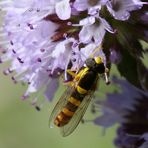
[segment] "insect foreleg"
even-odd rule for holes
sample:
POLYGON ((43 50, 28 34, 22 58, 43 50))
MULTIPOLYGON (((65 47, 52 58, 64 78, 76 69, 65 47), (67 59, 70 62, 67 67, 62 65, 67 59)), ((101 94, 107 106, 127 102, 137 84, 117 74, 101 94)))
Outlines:
POLYGON ((105 80, 107 85, 111 83, 110 82, 108 76, 109 69, 107 68, 105 68, 105 73, 104 74, 105 80))
POLYGON ((72 76, 74 77, 78 74, 75 73, 69 69, 68 68, 66 72, 72 76))
POLYGON ((72 86, 70 87, 74 86, 74 82, 73 81, 70 81, 62 83, 67 86, 72 86))

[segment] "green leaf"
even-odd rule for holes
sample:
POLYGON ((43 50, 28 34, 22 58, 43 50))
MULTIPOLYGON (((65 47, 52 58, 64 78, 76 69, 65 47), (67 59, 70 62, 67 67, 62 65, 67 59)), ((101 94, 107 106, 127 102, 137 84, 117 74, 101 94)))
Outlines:
POLYGON ((141 88, 141 84, 139 80, 139 76, 137 70, 138 64, 136 58, 135 58, 132 56, 130 54, 125 48, 121 48, 120 53, 121 51, 122 59, 118 65, 117 66, 118 69, 122 77, 123 75, 128 81, 134 85, 139 88, 141 88))
POLYGON ((141 84, 141 87, 146 91, 148 91, 148 70, 143 63, 139 60, 137 64, 137 69, 139 80, 141 84))
POLYGON ((138 39, 138 37, 135 33, 132 27, 131 26, 131 25, 125 23, 123 26, 121 25, 118 26, 118 30, 117 37, 118 42, 129 51, 132 56, 136 57, 139 56, 137 57, 142 57, 142 54, 144 50, 143 49, 138 39))

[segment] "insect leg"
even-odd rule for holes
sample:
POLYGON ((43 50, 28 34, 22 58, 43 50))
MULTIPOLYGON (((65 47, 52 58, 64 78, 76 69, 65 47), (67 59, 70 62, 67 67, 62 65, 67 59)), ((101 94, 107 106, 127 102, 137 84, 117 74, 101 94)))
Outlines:
POLYGON ((72 86, 70 87, 74 86, 74 82, 72 81, 67 81, 69 82, 64 82, 64 85, 68 86, 72 86))
POLYGON ((75 73, 69 69, 66 70, 67 75, 66 76, 66 81, 65 79, 64 84, 69 86, 73 86, 74 82, 73 84, 73 81, 76 76, 76 73, 75 73))
POLYGON ((75 73, 69 69, 68 68, 66 72, 72 76, 74 77, 78 74, 75 73))
POLYGON ((110 82, 108 76, 109 69, 107 68, 105 68, 105 74, 104 72, 105 80, 107 85, 111 83, 110 82))

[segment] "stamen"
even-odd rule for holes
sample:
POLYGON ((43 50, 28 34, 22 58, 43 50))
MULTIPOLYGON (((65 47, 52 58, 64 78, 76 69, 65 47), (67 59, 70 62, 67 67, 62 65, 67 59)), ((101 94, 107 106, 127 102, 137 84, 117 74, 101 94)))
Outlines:
POLYGON ((13 75, 11 78, 16 85, 17 81, 13 75))
POLYGON ((41 52, 45 52, 45 49, 41 48, 40 50, 41 52))
POLYGON ((35 106, 36 110, 39 111, 42 109, 38 106, 35 106))
POLYGON ((29 95, 24 95, 20 98, 23 100, 27 100, 25 99, 29 98, 29 95))
POLYGON ((5 70, 4 69, 3 74, 7 76, 9 74, 7 70, 5 70))
POLYGON ((17 57, 17 60, 22 64, 25 62, 19 57, 17 57))
POLYGON ((34 28, 32 24, 28 23, 27 24, 31 31, 32 30, 34 29, 34 28))
POLYGON ((16 53, 15 49, 12 49, 12 51, 15 55, 16 53))
POLYGON ((68 26, 72 26, 72 22, 68 22, 67 24, 68 26))
POLYGON ((11 39, 10 44, 13 46, 14 45, 13 41, 11 39))
POLYGON ((63 36, 66 40, 67 38, 67 33, 64 33, 63 36))
POLYGON ((41 58, 37 58, 38 63, 39 62, 42 62, 41 58))

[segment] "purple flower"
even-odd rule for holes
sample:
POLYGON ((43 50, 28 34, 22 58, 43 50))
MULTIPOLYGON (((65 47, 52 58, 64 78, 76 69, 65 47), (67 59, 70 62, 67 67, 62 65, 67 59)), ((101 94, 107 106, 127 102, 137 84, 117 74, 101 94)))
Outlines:
MULTIPOLYGON (((52 91, 50 95, 46 93, 49 88, 50 82, 51 84, 55 76, 51 76, 56 72, 58 68, 64 69, 66 64, 69 60, 68 53, 71 49, 70 50, 69 44, 73 43, 74 39, 70 38, 66 39, 62 42, 53 43, 52 37, 55 33, 56 29, 58 29, 58 24, 54 23, 50 21, 47 21, 43 18, 50 14, 56 11, 53 9, 58 9, 57 15, 64 14, 60 16, 58 16, 64 19, 68 17, 63 13, 59 13, 65 11, 67 16, 67 9, 61 10, 62 4, 58 2, 51 2, 52 6, 48 1, 37 2, 39 1, 31 1, 27 2, 25 1, 19 2, 15 1, 13 2, 4 2, 1 4, 4 9, 8 9, 5 17, 5 21, 3 27, 5 34, 6 34, 4 39, 7 40, 2 42, 6 48, 6 54, 1 58, 2 62, 9 60, 13 61, 7 73, 10 71, 16 71, 17 75, 13 76, 13 81, 22 81, 29 84, 28 90, 26 92, 23 96, 23 99, 27 97, 32 93, 37 91, 41 92, 43 91, 48 98, 50 100, 56 90, 52 91), (67 55, 63 54, 67 52, 67 55)), ((70 13, 69 16, 70 18, 70 13)), ((33 101, 34 103, 34 98, 33 101)))
POLYGON ((110 51, 110 60, 111 62, 116 64, 120 63, 122 57, 120 51, 119 51, 114 47, 115 48, 111 48, 110 51))
POLYGON ((123 0, 125 1, 119 0, 110 0, 112 1, 108 1, 107 6, 107 7, 109 11, 113 16, 114 18, 119 20, 123 20, 123 21, 128 19, 130 17, 130 13, 131 11, 141 9, 141 8, 143 5, 144 4, 148 4, 147 2, 142 2, 139 0, 123 0))
POLYGON ((100 17, 96 17, 98 16, 94 17, 92 16, 87 18, 86 18, 80 21, 80 25, 83 25, 82 29, 79 34, 80 41, 83 43, 90 43, 92 40, 93 39, 96 44, 96 45, 100 45, 101 44, 105 34, 106 30, 110 32, 110 33, 114 33, 112 28, 111 27, 107 22, 106 20, 100 17), (96 24, 96 21, 100 22, 99 23, 99 25, 96 24))
MULTIPOLYGON (((123 118, 126 114, 128 110, 134 110, 134 104, 136 104, 136 100, 135 98, 139 95, 130 84, 125 81, 116 79, 113 80, 115 81, 116 83, 121 85, 122 89, 122 94, 118 93, 111 94, 107 94, 107 99, 102 105, 104 106, 102 111, 103 113, 103 115, 99 117, 95 120, 95 123, 101 125, 105 127, 108 127, 118 122, 124 122, 124 118, 123 118), (133 91, 135 93, 130 93, 133 91), (129 88, 130 86, 130 90, 129 88), (120 107, 119 105, 120 103, 120 107)), ((99 101, 98 103, 100 103, 99 101)))
POLYGON ((127 134, 123 126, 119 128, 118 128, 117 132, 118 136, 118 138, 116 138, 114 142, 117 147, 124 148, 132 148, 130 147, 137 148, 146 148, 147 146, 147 143, 143 137, 144 136, 134 135, 127 134), (146 147, 144 147, 145 145, 146 147))
POLYGON ((71 10, 70 3, 69 4, 70 0, 63 0, 61 1, 57 0, 60 2, 57 2, 55 7, 56 13, 61 20, 66 20, 70 18, 71 14, 71 10))
MULTIPOLYGON (((126 81, 124 80, 120 80, 116 78, 113 78, 113 82, 121 86, 121 90, 123 91, 119 93, 107 94, 107 98, 102 104, 103 108, 102 109, 102 115, 95 119, 95 124, 100 125, 106 128, 111 126, 116 123, 120 124, 120 126, 117 132, 117 137, 115 141, 115 144, 119 147, 124 148, 139 147, 146 144, 147 138, 148 126, 147 121, 148 123, 148 111, 147 107, 148 103, 148 92, 143 91, 135 87, 126 81), (143 138, 143 135, 145 135, 145 138, 143 138)), ((98 103, 100 104, 99 100, 98 103)))
POLYGON ((89 9, 94 9, 98 8, 102 5, 105 5, 108 0, 76 0, 74 3, 74 7, 79 11, 83 11, 89 9))
MULTIPOLYGON (((115 62, 120 67, 119 70, 123 76, 127 78, 130 82, 139 87, 147 89, 146 83, 134 82, 130 75, 130 71, 131 67, 128 68, 127 72, 128 74, 123 73, 124 66, 132 66, 129 64, 124 64, 126 58, 128 55, 133 63, 139 61, 143 51, 140 45, 139 40, 147 41, 146 18, 147 15, 145 6, 148 2, 142 2, 138 0, 128 0, 124 1, 114 0, 70 0, 32 0, 28 1, 22 0, 21 1, 15 0, 13 1, 5 0, 0 1, 0 7, 3 12, 3 22, 0 31, 1 40, 0 43, 1 50, 3 54, 0 59, 0 63, 10 60, 12 64, 3 73, 7 75, 12 75, 12 79, 15 83, 21 81, 28 84, 28 88, 23 97, 24 99, 34 92, 38 92, 37 97, 33 98, 33 104, 43 93, 50 101, 53 97, 55 92, 58 87, 58 79, 67 69, 69 64, 71 63, 71 70, 75 71, 81 68, 88 57, 100 55, 104 60, 106 66, 110 67, 110 64, 115 62), (102 47, 98 51, 91 55, 98 47, 102 47), (139 33, 134 34, 138 28, 139 33), (49 88, 53 91, 48 91, 49 88), (140 23, 143 25, 136 25, 140 23)), ((137 75, 137 69, 132 70, 137 77, 135 78, 137 81, 141 79, 141 70, 139 67, 137 75)), ((134 64, 135 68, 139 65, 134 64)), ((65 79, 66 81, 66 74, 65 79)))

